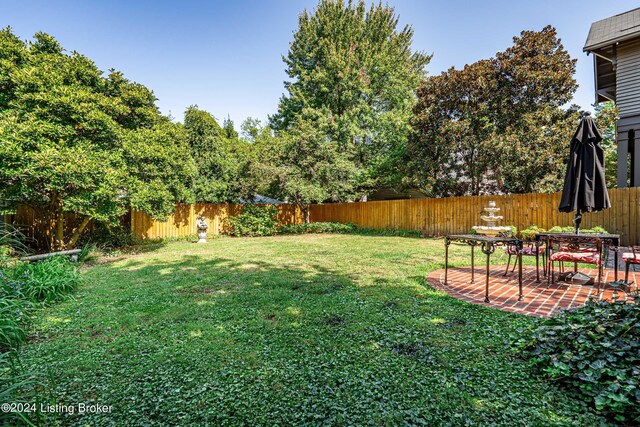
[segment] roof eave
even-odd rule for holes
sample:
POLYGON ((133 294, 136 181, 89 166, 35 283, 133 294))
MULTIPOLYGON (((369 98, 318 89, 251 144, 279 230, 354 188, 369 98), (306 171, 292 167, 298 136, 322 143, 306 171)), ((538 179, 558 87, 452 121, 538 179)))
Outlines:
POLYGON ((640 31, 635 33, 634 33, 609 40, 588 46, 586 44, 583 48, 583 52, 592 52, 596 50, 616 44, 621 42, 630 40, 636 38, 640 38, 640 31))

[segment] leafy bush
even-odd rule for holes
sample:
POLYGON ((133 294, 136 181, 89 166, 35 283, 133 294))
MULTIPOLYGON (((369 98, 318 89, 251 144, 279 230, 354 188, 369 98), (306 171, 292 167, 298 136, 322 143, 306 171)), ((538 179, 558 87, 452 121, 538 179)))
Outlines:
POLYGON ((571 226, 554 226, 548 230, 548 232, 553 233, 560 233, 564 232, 566 233, 570 233, 575 231, 575 227, 571 226))
POLYGON ((28 330, 31 320, 30 314, 33 306, 27 301, 17 298, 10 298, 2 297, 0 300, 0 352, 5 351, 9 349, 16 348, 26 340, 28 330))
POLYGON ((616 421, 636 423, 640 422, 640 305, 622 302, 600 302, 590 301, 584 307, 566 311, 547 320, 537 327, 527 332, 519 342, 519 347, 524 350, 532 365, 551 379, 557 381, 568 388, 579 398, 594 406, 599 411, 615 417, 616 421))
MULTIPOLYGON (((553 233, 575 233, 575 226, 555 226, 548 230, 548 232, 553 233)), ((602 226, 596 226, 590 229, 581 229, 580 232, 583 233, 609 233, 602 226)))
POLYGON ((320 222, 312 222, 314 223, 299 224, 279 227, 278 232, 281 234, 294 234, 317 233, 348 233, 356 231, 358 229, 354 224, 348 223, 320 222))
MULTIPOLYGON (((21 364, 18 349, 21 344, 26 341, 36 301, 50 302, 58 299, 75 288, 78 281, 78 272, 66 257, 54 257, 32 264, 16 262, 15 256, 26 252, 26 247, 22 244, 23 238, 16 230, 0 224, 0 403, 30 403, 39 408, 41 402, 54 403, 51 381, 39 372, 32 372, 21 364)), ((46 414, 39 412, 17 412, 1 411, 0 416, 0 425, 49 425, 46 414)))
POLYGON ((33 306, 30 302, 26 301, 23 296, 20 282, 14 279, 10 269, 0 269, 0 351, 4 351, 7 349, 16 348, 26 339, 28 327, 30 323, 30 313, 33 306))
POLYGON ((67 294, 74 290, 78 282, 79 276, 76 266, 71 263, 66 257, 56 256, 34 263, 21 263, 14 268, 8 270, 14 281, 14 285, 18 287, 24 298, 33 302, 44 302, 48 303, 62 299, 67 294))
MULTIPOLYGON (((514 235, 516 235, 518 231, 516 226, 510 225, 508 226, 510 230, 509 231, 514 235)), ((472 235, 476 235, 480 234, 476 229, 472 228, 466 234, 472 235)))
POLYGON ((111 249, 125 247, 133 245, 137 243, 133 237, 130 229, 122 224, 107 224, 98 222, 89 233, 85 233, 79 242, 79 245, 86 246, 90 244, 102 249, 111 249))
POLYGON ((384 229, 362 228, 354 224, 350 223, 320 222, 313 222, 313 223, 282 226, 278 228, 278 234, 299 234, 312 233, 316 234, 323 233, 333 233, 350 234, 371 235, 397 236, 404 237, 420 237, 420 231, 414 230, 384 229))
POLYGON ((421 237, 421 232, 417 230, 384 229, 363 228, 356 226, 354 230, 350 234, 371 235, 387 236, 410 237, 421 237))
POLYGON ((261 236, 268 236, 276 234, 277 230, 277 216, 278 212, 276 207, 272 205, 256 205, 246 204, 243 213, 235 217, 229 218, 228 222, 230 230, 230 234, 234 236, 248 236, 252 237, 261 236))
POLYGON ((608 234, 608 231, 602 227, 600 226, 596 226, 589 229, 585 230, 586 233, 601 233, 608 234))
POLYGON ((80 254, 79 253, 77 257, 78 261, 82 263, 96 261, 99 257, 104 251, 99 250, 95 244, 87 244, 82 247, 80 254))
MULTIPOLYGON (((38 409, 42 401, 51 404, 55 403, 50 392, 52 388, 49 380, 39 373, 28 371, 20 362, 18 354, 14 349, 0 354, 0 403, 25 403, 34 404, 38 409)), ((46 414, 39 411, 33 412, 18 412, 0 411, 0 425, 49 425, 46 414)))
POLYGON ((0 350, 15 349, 26 339, 31 318, 31 313, 34 307, 34 303, 55 301, 60 299, 75 288, 78 280, 78 273, 75 267, 67 259, 60 257, 54 257, 35 263, 21 263, 12 268, 0 268, 0 350))
POLYGON ((16 228, 9 224, 0 221, 0 267, 5 267, 12 262, 13 256, 26 254, 28 250, 27 246, 24 244, 25 236, 16 228))
POLYGON ((526 241, 533 241, 535 238, 536 234, 542 233, 546 231, 546 230, 535 225, 531 225, 525 229, 521 230, 520 233, 521 238, 526 241))

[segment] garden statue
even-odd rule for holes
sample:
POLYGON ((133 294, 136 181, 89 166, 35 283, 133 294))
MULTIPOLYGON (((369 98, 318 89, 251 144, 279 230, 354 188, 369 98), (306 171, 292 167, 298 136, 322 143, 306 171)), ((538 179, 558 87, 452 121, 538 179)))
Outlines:
POLYGON ((202 214, 196 221, 196 226, 198 234, 199 239, 197 243, 206 243, 206 235, 208 227, 208 225, 206 221, 204 216, 202 214))

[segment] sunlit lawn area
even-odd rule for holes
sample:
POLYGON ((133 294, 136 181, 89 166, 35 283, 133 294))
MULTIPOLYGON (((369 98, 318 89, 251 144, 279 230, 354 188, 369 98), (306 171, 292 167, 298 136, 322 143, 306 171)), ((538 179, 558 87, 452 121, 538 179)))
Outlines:
MULTIPOLYGON (((429 271, 443 267, 443 241, 435 239, 341 235, 308 235, 265 238, 220 238, 203 245, 184 242, 145 247, 135 254, 103 259, 83 271, 83 283, 74 298, 41 311, 32 341, 24 351, 24 362, 31 368, 51 369, 59 404, 95 403, 113 406, 111 414, 62 417, 61 423, 84 425, 292 425, 527 425, 597 425, 604 421, 550 384, 537 378, 509 347, 509 334, 537 320, 458 301, 430 288, 424 278, 429 271)), ((468 248, 452 246, 452 261, 458 265, 468 265, 468 248)), ((494 262, 502 265, 507 261, 496 254, 494 262)))

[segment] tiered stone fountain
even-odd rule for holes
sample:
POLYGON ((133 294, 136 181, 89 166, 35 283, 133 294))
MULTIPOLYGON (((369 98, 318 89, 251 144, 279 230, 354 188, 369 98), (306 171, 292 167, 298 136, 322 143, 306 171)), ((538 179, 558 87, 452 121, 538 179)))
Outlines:
POLYGON ((487 223, 483 226, 473 226, 473 229, 479 234, 490 236, 495 236, 502 232, 506 232, 511 230, 510 227, 502 226, 496 226, 496 222, 500 221, 504 218, 501 216, 496 216, 495 213, 501 210, 498 207, 497 209, 495 201, 490 201, 487 208, 486 206, 483 210, 489 214, 485 215, 481 215, 481 219, 487 223))

